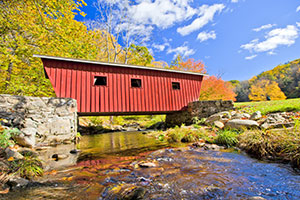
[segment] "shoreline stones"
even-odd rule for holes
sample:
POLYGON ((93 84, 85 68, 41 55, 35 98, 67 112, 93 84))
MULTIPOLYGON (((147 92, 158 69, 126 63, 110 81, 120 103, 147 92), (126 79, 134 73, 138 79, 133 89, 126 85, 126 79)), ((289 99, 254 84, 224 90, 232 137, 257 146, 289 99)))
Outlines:
POLYGON ((285 128, 289 128, 294 126, 294 123, 292 118, 294 114, 295 113, 285 113, 287 112, 279 113, 275 113, 267 114, 269 115, 263 117, 260 111, 258 111, 250 115, 247 113, 241 113, 234 111, 230 112, 223 112, 217 113, 211 116, 206 119, 205 124, 216 127, 220 129, 228 128, 237 129, 253 129, 257 128, 264 129, 285 128))

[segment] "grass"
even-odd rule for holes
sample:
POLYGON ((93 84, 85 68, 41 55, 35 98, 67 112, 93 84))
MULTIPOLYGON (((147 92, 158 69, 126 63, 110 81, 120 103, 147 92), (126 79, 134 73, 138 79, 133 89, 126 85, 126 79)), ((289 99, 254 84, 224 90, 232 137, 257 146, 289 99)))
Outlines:
POLYGON ((270 159, 287 161, 292 163, 296 167, 300 168, 300 126, 297 127, 278 131, 279 130, 270 130, 266 131, 260 130, 247 131, 243 133, 238 137, 239 141, 239 147, 244 150, 248 153, 260 159, 265 158, 270 159))
POLYGON ((297 99, 277 100, 270 101, 252 102, 248 102, 236 103, 234 104, 237 109, 243 112, 245 112, 251 114, 257 111, 261 111, 262 114, 265 115, 269 113, 281 112, 300 111, 300 100, 299 98, 297 99))
POLYGON ((29 155, 24 155, 24 158, 19 160, 15 160, 10 162, 10 166, 14 174, 16 174, 23 178, 29 179, 30 180, 35 177, 44 175, 43 174, 43 169, 41 161, 35 156, 33 155, 27 154, 29 155))
POLYGON ((223 130, 219 130, 217 133, 217 137, 214 139, 214 143, 225 146, 230 147, 236 146, 236 145, 238 142, 238 134, 241 133, 237 130, 227 129, 223 130))
POLYGON ((171 128, 165 131, 159 131, 153 132, 149 135, 156 137, 158 140, 163 141, 167 141, 170 143, 189 143, 199 141, 199 140, 208 141, 212 142, 213 140, 214 134, 208 131, 206 131, 202 129, 197 129, 190 127, 186 127, 182 126, 180 127, 176 126, 175 128, 171 128))

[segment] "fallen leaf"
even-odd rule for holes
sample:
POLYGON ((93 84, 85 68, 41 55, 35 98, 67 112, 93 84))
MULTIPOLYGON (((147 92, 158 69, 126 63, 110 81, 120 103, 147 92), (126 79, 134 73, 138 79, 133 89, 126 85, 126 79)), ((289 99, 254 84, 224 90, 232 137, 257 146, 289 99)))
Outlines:
POLYGON ((7 194, 9 192, 9 188, 5 188, 7 189, 0 191, 0 194, 7 194))
POLYGON ((11 157, 6 160, 10 161, 14 161, 14 159, 15 158, 11 157))

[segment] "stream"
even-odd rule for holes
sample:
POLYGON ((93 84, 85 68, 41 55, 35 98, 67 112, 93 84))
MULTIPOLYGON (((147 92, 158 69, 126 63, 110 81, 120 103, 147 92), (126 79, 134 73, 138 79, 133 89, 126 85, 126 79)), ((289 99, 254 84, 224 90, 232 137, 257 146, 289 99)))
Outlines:
MULTIPOLYGON (((278 199, 283 200, 300 199, 300 173, 296 171, 286 164, 264 162, 251 158, 245 154, 236 150, 226 150, 214 151, 201 148, 194 148, 187 146, 172 146, 149 137, 141 132, 117 132, 111 133, 87 136, 83 136, 80 143, 75 146, 81 151, 74 160, 72 156, 72 162, 62 167, 46 172, 43 178, 18 191, 13 191, 6 195, 0 195, 0 199, 82 199, 135 199, 140 197, 147 199, 167 200, 172 199, 262 199, 278 199)), ((67 146, 62 146, 63 151, 68 152, 67 146)), ((71 145, 70 149, 75 147, 71 145)))

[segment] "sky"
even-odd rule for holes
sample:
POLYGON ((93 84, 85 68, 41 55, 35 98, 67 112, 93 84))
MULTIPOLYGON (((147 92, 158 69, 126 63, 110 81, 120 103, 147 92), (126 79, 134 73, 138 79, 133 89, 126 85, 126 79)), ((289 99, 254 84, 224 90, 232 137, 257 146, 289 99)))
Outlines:
MULTIPOLYGON (((143 32, 142 38, 144 39, 142 45, 146 46, 151 52, 155 59, 165 61, 170 64, 177 54, 181 54, 186 59, 191 58, 198 60, 203 61, 206 66, 209 75, 221 76, 225 81, 234 80, 247 80, 256 75, 264 71, 269 70, 278 65, 300 58, 300 0, 136 0, 133 4, 128 7, 128 15, 134 24, 134 29, 143 32)), ((74 18, 79 21, 90 22, 99 19, 99 14, 93 4, 96 0, 84 0, 88 5, 80 9, 87 14, 85 17, 78 15, 74 18)), ((118 5, 123 5, 124 0, 98 0, 101 2, 109 1, 114 2, 118 5)))

